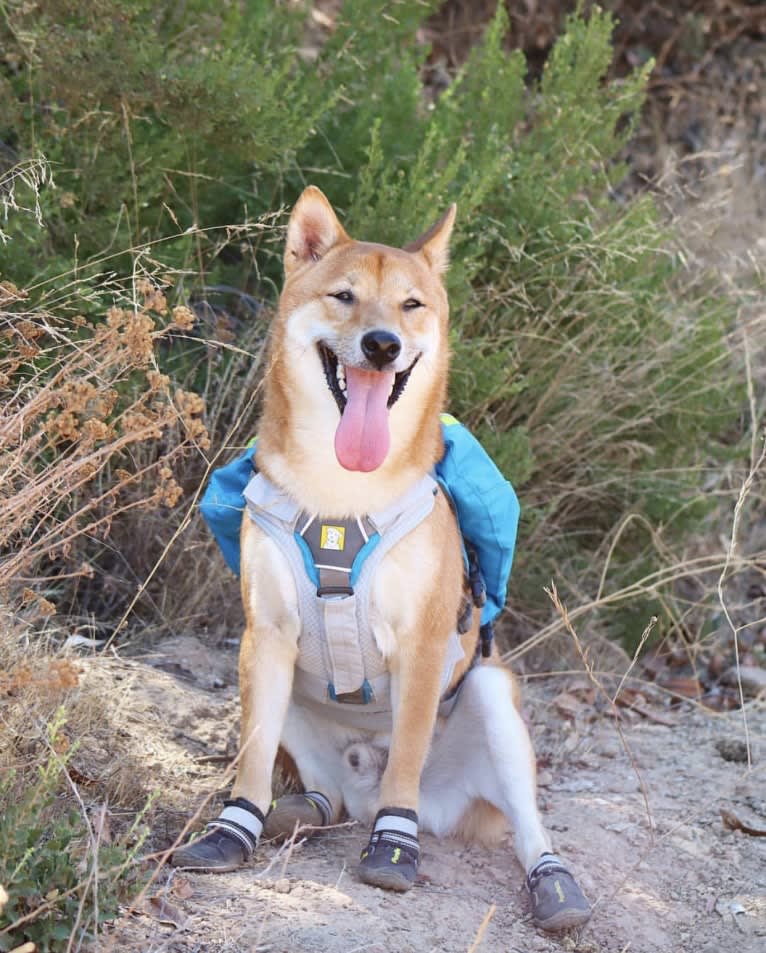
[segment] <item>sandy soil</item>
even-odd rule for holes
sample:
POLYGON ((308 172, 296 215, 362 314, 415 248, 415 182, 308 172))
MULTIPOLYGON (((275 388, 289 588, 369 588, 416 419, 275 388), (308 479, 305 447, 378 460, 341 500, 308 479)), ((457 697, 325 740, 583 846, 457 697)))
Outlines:
MULTIPOLYGON (((762 953, 766 948, 766 839, 726 828, 721 808, 755 830, 766 831, 766 704, 752 701, 746 711, 754 766, 724 758, 739 755, 744 732, 743 713, 714 714, 685 702, 676 708, 658 698, 650 700, 649 717, 626 711, 620 721, 621 737, 612 714, 577 698, 582 676, 538 678, 525 685, 526 713, 531 721, 540 766, 540 802, 557 850, 569 861, 596 907, 591 923, 577 935, 545 936, 531 925, 525 903, 522 875, 509 841, 492 850, 424 836, 421 876, 409 894, 395 895, 359 883, 353 871, 367 834, 358 827, 342 827, 289 847, 262 844, 250 868, 226 875, 190 875, 163 868, 152 887, 153 900, 144 913, 128 913, 99 938, 98 950, 207 951, 214 953, 437 953, 564 950, 597 953, 762 953)), ((225 763, 236 747, 236 647, 211 652, 196 638, 168 639, 151 659, 114 662, 97 658, 85 663, 85 682, 112 679, 118 670, 120 745, 133 758, 114 757, 114 749, 78 766, 92 776, 118 772, 122 795, 132 783, 136 799, 153 787, 161 787, 154 825, 154 848, 167 846, 205 796, 225 794, 225 763)), ((205 809, 205 817, 216 813, 213 801, 205 809)), ((114 725, 105 725, 106 737, 113 737, 114 725)))

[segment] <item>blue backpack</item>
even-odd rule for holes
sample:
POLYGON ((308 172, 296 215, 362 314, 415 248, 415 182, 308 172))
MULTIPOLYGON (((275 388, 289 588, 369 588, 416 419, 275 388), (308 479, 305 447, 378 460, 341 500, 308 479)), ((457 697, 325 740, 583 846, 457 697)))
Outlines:
MULTIPOLYGON (((488 654, 492 635, 491 624, 505 606, 507 585, 511 570, 520 509, 515 492, 478 441, 454 417, 442 413, 441 422, 445 448, 443 457, 437 462, 434 475, 452 502, 463 538, 466 567, 475 603, 482 606, 483 654, 488 654)), ((214 470, 200 505, 203 516, 216 539, 230 568, 238 575, 240 571, 240 531, 245 505, 243 493, 256 468, 257 438, 243 454, 224 466, 214 470)))

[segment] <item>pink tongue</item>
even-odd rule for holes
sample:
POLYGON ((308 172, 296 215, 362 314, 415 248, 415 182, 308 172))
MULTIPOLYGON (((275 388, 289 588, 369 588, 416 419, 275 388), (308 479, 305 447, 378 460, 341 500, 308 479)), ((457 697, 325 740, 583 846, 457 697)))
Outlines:
POLYGON ((384 461, 390 446, 387 403, 394 379, 394 372, 367 371, 346 367, 347 402, 335 435, 335 450, 338 461, 345 469, 368 472, 377 469, 384 461))

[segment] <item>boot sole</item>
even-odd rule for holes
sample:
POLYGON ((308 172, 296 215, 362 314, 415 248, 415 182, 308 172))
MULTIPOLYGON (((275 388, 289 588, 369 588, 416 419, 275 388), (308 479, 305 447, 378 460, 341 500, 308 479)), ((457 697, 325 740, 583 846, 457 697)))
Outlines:
POLYGON ((591 918, 592 910, 561 910, 544 920, 533 918, 534 925, 542 929, 549 932, 557 932, 576 928, 584 925, 591 918))
POLYGON ((169 860, 170 865, 176 868, 192 872, 207 873, 226 873, 235 871, 241 869, 245 863, 230 863, 217 865, 208 861, 204 861, 194 856, 192 850, 181 849, 174 851, 169 860))
POLYGON ((359 879, 366 884, 401 893, 408 891, 413 885, 414 881, 410 880, 398 871, 385 868, 368 868, 361 865, 358 869, 359 879))

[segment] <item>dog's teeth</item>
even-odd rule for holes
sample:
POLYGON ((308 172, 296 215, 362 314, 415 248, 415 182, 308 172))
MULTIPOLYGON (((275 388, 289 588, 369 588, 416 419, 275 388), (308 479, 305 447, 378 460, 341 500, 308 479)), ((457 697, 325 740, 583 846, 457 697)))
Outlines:
POLYGON ((342 364, 338 363, 336 373, 336 377, 341 391, 345 392, 346 388, 346 381, 345 368, 342 364))

